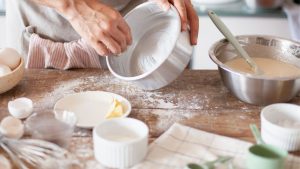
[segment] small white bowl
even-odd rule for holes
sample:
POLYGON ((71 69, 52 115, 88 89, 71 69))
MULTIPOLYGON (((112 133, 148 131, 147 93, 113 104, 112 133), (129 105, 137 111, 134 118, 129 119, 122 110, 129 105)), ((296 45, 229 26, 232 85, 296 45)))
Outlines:
POLYGON ((9 101, 8 105, 8 109, 11 115, 16 118, 22 119, 26 118, 32 114, 33 110, 33 103, 31 99, 23 97, 19 98, 18 98, 12 101, 9 101))
POLYGON ((279 104, 274 104, 264 107, 261 112, 261 131, 263 140, 268 144, 270 144, 279 147, 288 151, 295 151, 300 150, 300 130, 299 126, 300 122, 300 106, 292 104, 284 103, 277 103, 279 104))
POLYGON ((148 136, 149 130, 146 124, 141 121, 131 118, 118 118, 116 119, 107 120, 96 126, 93 130, 94 153, 96 160, 106 167, 115 168, 128 168, 142 161, 147 153, 148 141, 148 136))

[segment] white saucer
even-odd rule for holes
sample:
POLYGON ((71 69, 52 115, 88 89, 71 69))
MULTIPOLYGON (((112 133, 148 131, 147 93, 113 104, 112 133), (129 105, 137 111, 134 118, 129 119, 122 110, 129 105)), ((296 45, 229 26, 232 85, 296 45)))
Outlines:
POLYGON ((125 117, 129 115, 131 111, 131 105, 129 101, 123 97, 119 95, 113 93, 100 91, 89 91, 68 95, 57 101, 54 107, 54 111, 59 112, 58 110, 64 110, 76 113, 77 119, 76 127, 87 128, 92 128, 105 120, 105 116, 108 112, 112 103, 114 98, 121 102, 125 112, 122 117, 125 117))

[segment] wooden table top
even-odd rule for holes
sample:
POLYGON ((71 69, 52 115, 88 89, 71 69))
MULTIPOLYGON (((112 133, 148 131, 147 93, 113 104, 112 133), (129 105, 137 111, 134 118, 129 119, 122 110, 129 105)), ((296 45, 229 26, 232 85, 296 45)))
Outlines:
MULTIPOLYGON (((34 112, 41 112, 47 110, 52 110, 56 101, 67 94, 84 91, 106 91, 115 93, 126 97, 131 103, 133 108, 130 117, 136 118, 145 122, 150 127, 150 141, 158 137, 171 126, 175 121, 195 128, 214 133, 235 138, 253 142, 254 140, 248 127, 250 123, 255 123, 260 126, 260 111, 262 107, 248 104, 238 100, 225 88, 221 81, 218 71, 214 70, 185 70, 179 78, 167 87, 153 91, 144 91, 126 82, 117 79, 111 75, 109 71, 105 71, 97 69, 79 69, 69 71, 47 70, 26 70, 24 79, 13 89, 5 93, 0 95, 0 120, 8 114, 7 105, 8 101, 21 97, 28 97, 34 101, 34 112)), ((75 133, 70 146, 71 151, 76 151, 80 145, 84 145, 88 148, 92 149, 91 130, 81 129, 76 129, 75 133)), ((296 97, 290 103, 300 104, 300 97, 296 97)))

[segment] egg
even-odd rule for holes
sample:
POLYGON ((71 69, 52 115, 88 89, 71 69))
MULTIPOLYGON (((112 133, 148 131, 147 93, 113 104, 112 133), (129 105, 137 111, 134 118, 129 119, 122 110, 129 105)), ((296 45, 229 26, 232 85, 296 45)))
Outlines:
POLYGON ((23 136, 24 132, 24 126, 21 120, 11 116, 6 116, 8 117, 3 118, 0 124, 0 132, 5 136, 9 138, 12 138, 19 139, 23 136))
POLYGON ((3 64, 0 63, 0 77, 3 76, 4 76, 10 73, 11 71, 11 69, 7 66, 3 64))
POLYGON ((2 64, 6 65, 12 70, 13 70, 20 64, 21 58, 22 57, 15 49, 9 48, 2 48, 4 49, 0 49, 0 64, 2 64))
POLYGON ((5 156, 1 155, 0 156, 0 169, 12 169, 12 166, 10 162, 5 156))
POLYGON ((22 97, 23 98, 18 98, 12 101, 9 101, 8 104, 8 108, 9 112, 13 117, 21 119, 27 118, 28 116, 32 114, 33 108, 33 104, 32 100, 28 98, 22 97))

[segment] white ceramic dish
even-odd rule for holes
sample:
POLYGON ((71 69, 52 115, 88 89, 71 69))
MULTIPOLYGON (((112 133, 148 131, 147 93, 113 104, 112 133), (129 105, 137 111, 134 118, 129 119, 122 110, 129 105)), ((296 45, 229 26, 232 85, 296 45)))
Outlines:
POLYGON ((123 97, 119 95, 113 93, 100 91, 86 91, 88 92, 77 93, 68 95, 57 101, 54 107, 54 112, 58 112, 62 110, 74 112, 77 117, 77 121, 76 126, 83 128, 93 128, 98 124, 106 120, 105 117, 109 110, 114 98, 121 102, 123 108, 125 112, 122 117, 125 117, 129 115, 131 111, 131 105, 129 101, 123 97))
POLYGON ((300 106, 292 104, 284 103, 279 103, 277 104, 273 104, 266 107, 262 109, 261 114, 261 131, 263 140, 267 143, 275 146, 279 147, 288 151, 295 151, 300 150, 300 130, 299 126, 300 122, 300 106))
POLYGON ((132 10, 124 17, 131 29, 133 41, 132 45, 118 57, 106 57, 107 65, 111 73, 118 78, 123 80, 130 81, 140 88, 147 90, 153 90, 161 88, 169 84, 177 78, 186 67, 190 60, 192 54, 193 48, 190 43, 189 39, 189 35, 186 31, 181 33, 180 17, 175 7, 171 6, 170 10, 165 11, 152 1, 148 1, 136 7, 132 10))
POLYGON ((93 133, 94 153, 96 160, 102 164, 107 167, 114 168, 128 168, 142 161, 147 153, 148 141, 148 137, 149 129, 146 124, 141 121, 131 118, 119 118, 105 121, 94 128, 93 133))

